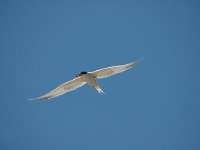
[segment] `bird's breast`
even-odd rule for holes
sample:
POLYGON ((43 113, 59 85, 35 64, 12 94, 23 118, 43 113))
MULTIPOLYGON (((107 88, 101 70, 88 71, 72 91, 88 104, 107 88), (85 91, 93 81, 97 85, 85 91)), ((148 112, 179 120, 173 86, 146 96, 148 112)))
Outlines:
POLYGON ((82 78, 84 82, 86 82, 92 86, 95 86, 97 84, 95 79, 92 75, 88 74, 84 75, 82 75, 82 78))

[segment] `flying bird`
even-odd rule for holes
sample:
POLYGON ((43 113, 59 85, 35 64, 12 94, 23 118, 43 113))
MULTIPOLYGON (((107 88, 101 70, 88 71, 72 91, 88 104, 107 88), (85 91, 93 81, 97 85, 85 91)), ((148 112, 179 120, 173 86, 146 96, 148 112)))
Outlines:
POLYGON ((100 94, 104 94, 103 90, 100 87, 96 80, 97 79, 102 78, 106 78, 111 76, 122 72, 127 70, 131 68, 140 62, 143 58, 141 58, 137 60, 127 64, 123 65, 114 66, 100 69, 92 72, 89 72, 83 71, 76 75, 76 78, 65 83, 64 83, 56 88, 50 92, 42 96, 38 97, 32 100, 46 100, 54 98, 63 94, 74 90, 86 84, 88 84, 98 91, 100 94))

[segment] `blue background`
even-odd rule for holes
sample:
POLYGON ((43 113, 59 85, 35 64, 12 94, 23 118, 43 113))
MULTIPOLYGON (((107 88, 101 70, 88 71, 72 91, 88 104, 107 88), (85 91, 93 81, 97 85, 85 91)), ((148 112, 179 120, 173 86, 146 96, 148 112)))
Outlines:
POLYGON ((32 1, 22 0, 17 1, 0 0, 0 66, 1 70, 0 77, 1 82, 0 87, 0 150, 53 150, 57 149, 62 150, 66 149, 75 150, 130 150, 134 149, 141 150, 200 150, 200 97, 199 93, 200 87, 199 57, 200 43, 200 5, 198 0, 157 0, 147 1, 143 0, 99 1, 66 1, 62 0, 54 1, 36 0, 32 1), (132 69, 110 78, 98 81, 106 95, 101 95, 87 85, 75 91, 66 94, 49 101, 29 101, 28 99, 40 96, 66 81, 73 79, 79 71, 92 71, 104 67, 128 63, 143 56, 143 61, 132 69))

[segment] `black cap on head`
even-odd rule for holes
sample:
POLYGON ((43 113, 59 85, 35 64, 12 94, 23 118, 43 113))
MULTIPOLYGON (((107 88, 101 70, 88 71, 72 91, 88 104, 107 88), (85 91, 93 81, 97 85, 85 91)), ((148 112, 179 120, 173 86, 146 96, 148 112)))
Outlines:
POLYGON ((87 72, 85 71, 83 71, 79 74, 87 74, 87 72))
POLYGON ((87 73, 86 71, 83 71, 78 74, 76 74, 76 77, 78 77, 84 74, 88 74, 87 73))

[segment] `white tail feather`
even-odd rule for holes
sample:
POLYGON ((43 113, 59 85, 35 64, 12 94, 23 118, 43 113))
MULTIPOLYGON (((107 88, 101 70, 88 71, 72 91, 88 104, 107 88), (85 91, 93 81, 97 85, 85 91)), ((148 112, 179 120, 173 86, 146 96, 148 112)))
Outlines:
POLYGON ((103 90, 98 86, 96 87, 95 87, 97 91, 101 94, 105 94, 103 90))

